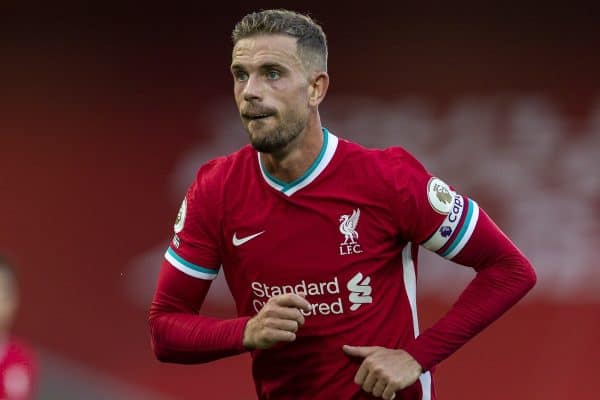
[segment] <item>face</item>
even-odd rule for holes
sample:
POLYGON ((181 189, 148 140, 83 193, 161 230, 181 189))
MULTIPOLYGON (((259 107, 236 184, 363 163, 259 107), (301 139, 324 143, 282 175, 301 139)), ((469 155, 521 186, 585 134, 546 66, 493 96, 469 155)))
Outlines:
POLYGON ((234 79, 234 95, 241 118, 254 148, 263 153, 272 153, 283 149, 295 139, 306 127, 310 110, 309 97, 311 84, 306 71, 297 53, 296 39, 290 36, 278 35, 259 35, 239 40, 233 48, 231 71, 234 79))

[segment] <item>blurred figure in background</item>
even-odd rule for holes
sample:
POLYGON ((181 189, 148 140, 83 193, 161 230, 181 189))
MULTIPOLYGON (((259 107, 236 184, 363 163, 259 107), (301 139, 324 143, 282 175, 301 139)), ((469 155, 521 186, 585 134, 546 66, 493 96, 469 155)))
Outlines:
POLYGON ((14 271, 8 261, 0 256, 0 400, 13 400, 32 399, 34 395, 35 362, 31 350, 20 340, 11 335, 10 331, 14 317, 18 308, 18 289, 14 271))

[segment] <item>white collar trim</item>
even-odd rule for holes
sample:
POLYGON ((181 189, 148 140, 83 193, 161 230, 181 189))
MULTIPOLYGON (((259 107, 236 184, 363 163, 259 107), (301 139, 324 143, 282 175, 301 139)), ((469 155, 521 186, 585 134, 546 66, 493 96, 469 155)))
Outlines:
POLYGON ((260 154, 258 151, 257 153, 259 168, 264 179, 270 186, 288 196, 291 196, 299 190, 307 186, 315 180, 324 170, 328 166, 334 155, 339 141, 337 137, 330 132, 325 128, 323 128, 324 138, 323 148, 314 162, 302 176, 290 183, 286 183, 277 179, 269 174, 263 167, 260 158, 260 154))

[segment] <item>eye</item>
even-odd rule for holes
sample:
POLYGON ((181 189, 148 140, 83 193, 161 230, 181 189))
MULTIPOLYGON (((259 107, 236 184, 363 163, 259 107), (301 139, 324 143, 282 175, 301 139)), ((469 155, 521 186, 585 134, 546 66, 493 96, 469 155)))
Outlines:
POLYGON ((270 80, 276 80, 280 78, 280 72, 276 70, 269 70, 267 74, 267 78, 270 80))
POLYGON ((235 80, 240 82, 244 82, 248 80, 248 75, 246 72, 242 71, 236 71, 235 73, 234 71, 234 76, 235 80))

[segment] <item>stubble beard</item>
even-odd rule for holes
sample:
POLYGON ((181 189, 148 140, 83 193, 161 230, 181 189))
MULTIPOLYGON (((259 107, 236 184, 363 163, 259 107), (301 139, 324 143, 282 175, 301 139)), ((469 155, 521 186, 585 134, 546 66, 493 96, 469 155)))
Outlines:
POLYGON ((305 122, 299 119, 293 119, 295 120, 283 123, 262 134, 253 134, 248 126, 245 126, 249 136, 250 142, 254 149, 262 153, 266 153, 270 154, 280 152, 283 150, 299 136, 306 126, 305 122))

